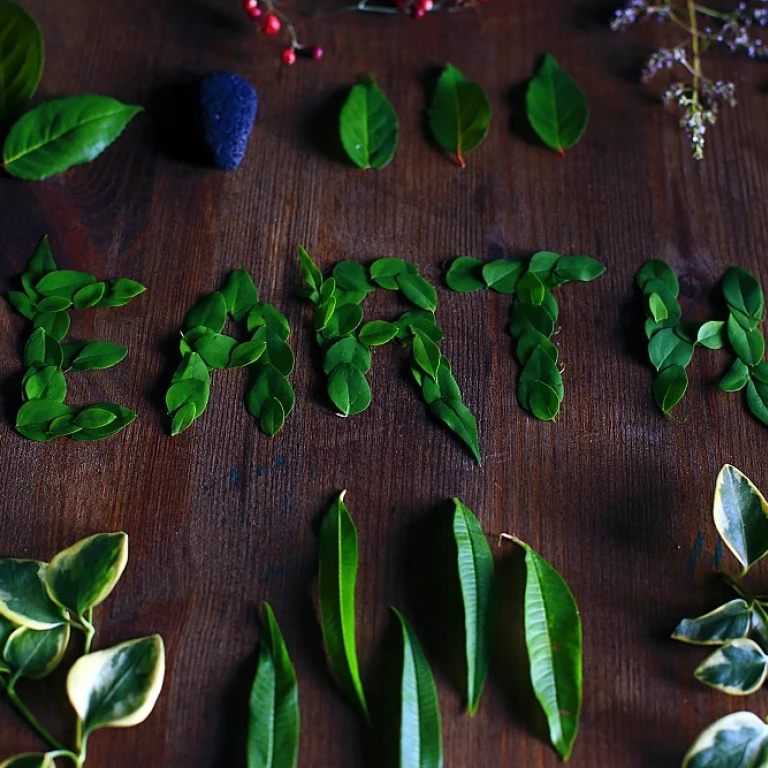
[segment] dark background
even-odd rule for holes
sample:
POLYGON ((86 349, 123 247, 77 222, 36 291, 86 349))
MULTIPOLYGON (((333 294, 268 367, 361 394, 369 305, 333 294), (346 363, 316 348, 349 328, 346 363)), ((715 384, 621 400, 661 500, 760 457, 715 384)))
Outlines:
MULTIPOLYGON (((725 352, 697 351, 678 422, 665 420, 653 403, 634 276, 644 259, 663 257, 679 272, 686 318, 700 320, 714 313, 713 292, 727 266, 739 264, 765 280, 767 69, 730 57, 714 59, 712 75, 735 78, 741 103, 711 130, 705 162, 695 163, 673 117, 635 79, 658 31, 654 25, 619 36, 608 31, 608 7, 562 1, 492 0, 478 13, 390 19, 351 14, 310 23, 307 38, 327 49, 323 63, 280 64, 280 44, 259 34, 234 0, 133 0, 121 3, 27 1, 47 37, 47 67, 37 99, 96 91, 150 108, 99 161, 40 184, 0 178, 2 288, 9 288, 46 232, 60 266, 140 280, 150 289, 127 308, 75 313, 71 337, 109 340, 130 346, 129 359, 109 372, 69 375, 72 404, 111 400, 138 410, 138 422, 108 442, 33 444, 11 427, 20 402, 21 348, 30 327, 6 305, 0 314, 1 439, 0 555, 43 558, 93 532, 123 529, 130 535, 131 558, 118 590, 97 613, 99 646, 158 631, 168 644, 168 675, 159 704, 145 725, 93 735, 89 766, 243 767, 247 695, 255 664, 260 600, 273 604, 298 670, 302 718, 302 767, 386 765, 391 691, 399 662, 390 604, 410 616, 427 649, 439 685, 447 766, 554 766, 558 763, 531 698, 519 633, 520 563, 512 548, 496 550, 502 606, 497 660, 476 718, 464 716, 455 658, 464 643, 446 530, 453 495, 470 505, 492 539, 505 530, 529 542, 566 576, 582 610, 585 635, 585 697, 580 733, 571 764, 579 768, 676 766, 701 728, 745 703, 705 689, 691 674, 706 652, 667 639, 677 620, 717 605, 716 540, 710 508, 716 474, 729 461, 765 487, 765 428, 748 415, 740 395, 720 394, 715 384, 731 362, 725 352), (325 269, 339 260, 398 256, 413 260, 438 287, 445 351, 481 428, 482 469, 447 431, 431 420, 406 374, 405 352, 389 345, 374 355, 372 408, 344 421, 328 407, 311 332, 311 311, 292 295, 301 281, 295 251, 302 242, 325 269), (243 407, 244 374, 214 373, 211 405, 195 427, 170 440, 162 399, 177 361, 177 334, 187 309, 240 265, 252 270, 263 298, 284 311, 294 327, 296 409, 276 440, 262 436, 243 407), (441 263, 463 253, 485 258, 528 254, 539 249, 594 255, 609 267, 598 282, 559 290, 566 399, 556 425, 532 420, 515 402, 516 366, 505 327, 509 298, 492 294, 454 295, 440 283, 441 263), (358 636, 363 677, 381 728, 372 738, 334 687, 325 668, 313 605, 317 521, 334 494, 344 488, 359 530, 358 636), (214 172, 191 162, 186 98, 200 73, 229 68, 253 81, 261 96, 260 112, 243 167, 233 173, 214 172), (373 73, 400 113, 401 133, 397 159, 381 173, 357 171, 336 159, 328 135, 345 89, 367 71, 373 73), (423 131, 423 110, 438 67, 449 60, 486 88, 496 113, 487 139, 461 171, 430 144, 423 131), (544 52, 552 52, 587 91, 593 113, 587 135, 564 159, 539 145, 522 126, 522 88, 544 52)), ((1 757, 40 746, 9 706, 0 708, 1 757)), ((43 705, 45 722, 67 721, 61 676, 21 691, 43 705)), ((394 299, 378 295, 366 304, 368 319, 396 314, 394 299)), ((766 696, 748 698, 745 706, 764 715, 766 696)))

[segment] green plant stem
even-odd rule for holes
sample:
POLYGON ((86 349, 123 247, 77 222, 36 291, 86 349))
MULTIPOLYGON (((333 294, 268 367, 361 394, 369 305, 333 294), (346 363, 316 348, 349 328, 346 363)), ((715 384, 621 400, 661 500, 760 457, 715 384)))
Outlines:
POLYGON ((18 711, 27 721, 32 728, 46 741, 55 749, 66 753, 67 751, 63 744, 45 729, 16 693, 15 688, 15 680, 12 679, 8 682, 2 679, 2 685, 5 689, 8 697, 18 711))
POLYGON ((690 28, 692 36, 692 41, 691 46, 693 61, 693 93, 692 98, 694 105, 698 105, 699 101, 699 90, 702 77, 701 65, 700 44, 696 3, 692 0, 686 0, 690 28))
POLYGON ((47 756, 52 759, 60 758, 60 757, 69 759, 78 766, 78 755, 71 751, 66 749, 62 749, 51 752, 47 752, 47 756))

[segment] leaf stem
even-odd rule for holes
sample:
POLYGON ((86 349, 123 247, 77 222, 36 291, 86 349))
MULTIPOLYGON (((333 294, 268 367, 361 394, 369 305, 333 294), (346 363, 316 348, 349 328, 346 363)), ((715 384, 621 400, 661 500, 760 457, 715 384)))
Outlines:
POLYGON ((693 59, 693 90, 692 99, 695 106, 699 105, 699 92, 702 76, 700 46, 697 11, 696 3, 692 0, 686 0, 690 29, 692 36, 691 48, 693 59))
POLYGON ((8 697, 18 711, 35 731, 56 750, 67 752, 63 744, 51 734, 48 730, 44 728, 33 714, 20 698, 15 690, 16 678, 12 678, 7 682, 1 679, 0 682, 5 689, 8 697))

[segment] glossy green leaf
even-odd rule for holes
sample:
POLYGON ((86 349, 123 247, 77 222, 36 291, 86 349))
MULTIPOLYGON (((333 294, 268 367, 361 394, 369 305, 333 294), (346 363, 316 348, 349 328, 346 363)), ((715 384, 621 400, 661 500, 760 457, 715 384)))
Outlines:
POLYGON ((380 346, 392 340, 397 334, 398 329, 395 324, 384 321, 371 321, 363 326, 359 331, 358 338, 361 343, 367 346, 380 346))
POLYGON ((18 4, 9 0, 0 0, 0 122, 16 117, 36 91, 42 75, 44 60, 44 45, 42 33, 34 18, 18 4))
POLYGON ((695 677, 700 681, 716 689, 731 695, 747 695, 756 691, 761 687, 768 673, 768 657, 752 639, 740 638, 728 641, 706 659, 695 671, 695 677))
POLYGON ((317 303, 320 288, 323 281, 322 274, 314 263, 306 250, 303 246, 299 245, 298 251, 300 266, 303 281, 308 287, 311 293, 310 298, 314 303, 317 303))
POLYGON ((445 398, 433 402, 429 404, 430 411, 463 441, 467 445, 478 464, 482 461, 480 453, 477 422, 471 411, 459 400, 445 398))
POLYGON ((38 753, 24 753, 12 757, 0 763, 0 768, 56 768, 54 758, 48 754, 38 753))
POLYGON ((420 643, 408 620, 394 607, 393 611, 400 622, 403 640, 403 667, 401 681, 400 739, 399 768, 442 768, 443 760, 441 719, 437 691, 432 673, 420 643))
POLYGON ((60 417, 73 415, 74 411, 69 405, 52 400, 38 400, 26 401, 18 411, 16 419, 16 430, 21 434, 29 439, 44 442, 55 436, 48 432, 51 423, 60 417))
POLYGON ((417 270, 415 266, 401 259, 397 258, 386 257, 378 259, 372 263, 369 269, 370 279, 380 287, 389 290, 398 290, 397 276, 405 273, 412 274, 416 274, 417 270))
POLYGON ((328 393, 330 398, 342 416, 350 416, 361 412, 369 407, 372 397, 370 387, 364 375, 357 366, 351 363, 341 363, 334 368, 328 380, 328 393))
POLYGON ((589 108, 585 94, 569 74, 562 69, 551 55, 546 55, 539 70, 529 83, 526 95, 526 113, 532 128, 546 145, 562 154, 579 141, 586 129, 589 118, 589 108))
POLYGON ((3 652, 3 658, 13 678, 42 679, 52 673, 59 665, 66 651, 70 635, 70 626, 67 624, 41 631, 25 627, 18 628, 10 635, 3 652))
POLYGON ((413 310, 404 313, 395 323, 398 327, 397 340, 404 344, 412 343, 414 332, 418 330, 431 339, 433 342, 438 343, 443 340, 444 336, 442 332, 435 322, 434 312, 420 310, 413 310))
POLYGON ((96 95, 80 95, 46 102, 28 112, 13 125, 3 146, 3 159, 6 171, 13 176, 27 180, 41 180, 63 172, 75 165, 89 162, 97 157, 116 140, 133 117, 142 111, 141 107, 126 105, 108 97, 96 95))
POLYGON ((116 434, 126 427, 136 419, 136 413, 122 405, 111 403, 99 403, 82 410, 74 420, 84 428, 71 434, 73 440, 86 442, 105 439, 116 434), (83 415, 85 411, 89 412, 87 426, 84 422, 83 415), (110 414, 115 418, 110 418, 110 414))
POLYGON ((40 313, 36 315, 33 321, 33 327, 36 329, 41 328, 45 330, 51 337, 60 342, 67 334, 69 330, 71 321, 68 313, 64 312, 58 312, 56 313, 40 313))
POLYGON ((49 238, 46 234, 41 240, 34 254, 29 261, 27 268, 27 273, 35 276, 39 276, 56 270, 57 266, 51 251, 49 238))
POLYGON ((189 312, 184 320, 184 328, 191 329, 200 326, 205 327, 218 334, 223 330, 227 317, 227 305, 224 297, 221 292, 215 291, 201 299, 189 312))
POLYGON ((120 307, 125 305, 141 294, 146 291, 146 287, 136 281, 124 278, 120 278, 115 280, 106 282, 106 288, 104 296, 98 301, 98 306, 120 307))
POLYGON ((764 768, 768 759, 768 725, 751 712, 737 712, 725 716, 708 727, 700 734, 684 757, 682 768, 764 768))
POLYGON ((438 80, 428 112, 428 119, 431 131, 438 145, 446 152, 454 156, 461 167, 465 166, 464 156, 480 144, 486 138, 491 118, 491 105, 483 89, 477 84, 470 81, 453 65, 447 64, 438 80))
POLYGON ((643 264, 637 274, 636 280, 639 286, 646 294, 649 292, 646 288, 647 283, 653 280, 660 281, 665 285, 675 299, 679 294, 679 284, 678 279, 673 269, 665 262, 661 260, 649 260, 643 264))
MULTIPOLYGON (((271 364, 260 361, 253 366, 255 370, 253 383, 249 388, 246 394, 246 408, 253 417, 260 420, 265 408, 270 409, 274 408, 270 401, 274 398, 279 400, 283 410, 283 414, 286 418, 292 410, 295 403, 295 394, 286 377, 271 364)), ((274 412, 269 414, 274 420, 274 412)))
POLYGON ((342 492, 326 514, 322 524, 319 543, 319 592, 322 633, 330 668, 342 691, 357 707, 370 724, 370 718, 358 666, 355 626, 356 617, 355 602, 355 591, 358 563, 358 538, 354 523, 343 501, 345 493, 342 492))
POLYGON ((41 299, 37 302, 36 309, 38 312, 49 313, 55 313, 64 311, 68 309, 72 306, 72 302, 67 298, 60 296, 48 296, 41 299))
POLYGON ((680 320, 682 313, 680 306, 675 295, 666 283, 659 279, 652 278, 647 281, 644 288, 646 296, 657 295, 659 300, 664 304, 667 314, 667 319, 661 322, 663 327, 672 327, 676 322, 680 320))
POLYGON ((340 306, 337 304, 334 312, 322 334, 325 340, 336 340, 353 334, 362 322, 364 315, 362 307, 354 304, 347 304, 340 306))
POLYGON ((713 514, 718 532, 727 546, 743 566, 745 572, 755 563, 768 553, 768 506, 762 494, 746 476, 733 466, 726 464, 719 473, 716 484, 713 514))
POLYGON ((753 377, 747 384, 746 396, 747 404, 753 415, 766 425, 768 425, 768 385, 759 381, 753 377))
POLYGON ((318 307, 314 317, 314 330, 319 333, 324 330, 328 325, 336 309, 336 299, 332 296, 323 301, 318 307))
POLYGON ((67 384, 61 369, 52 365, 41 369, 30 368, 23 380, 24 400, 48 400, 63 403, 67 395, 67 384))
POLYGON ((467 666, 467 711, 472 716, 477 709, 490 665, 491 641, 495 617, 495 581, 493 557, 486 538, 478 521, 469 508, 454 498, 453 533, 457 548, 457 561, 464 611, 465 647, 467 666))
POLYGON ((730 601, 710 612, 696 618, 682 620, 671 635, 673 639, 688 643, 700 645, 720 645, 729 640, 747 637, 750 630, 751 624, 752 609, 746 601, 740 598, 730 601))
POLYGON ((46 564, 38 561, 14 559, 1 559, 0 564, 0 614, 16 624, 38 630, 47 630, 65 624, 66 613, 51 600, 46 590, 46 564))
POLYGON ((70 342, 62 346, 63 358, 62 366, 65 370, 80 371, 106 369, 120 363, 128 354, 128 350, 124 346, 107 342, 95 341, 81 341, 77 342, 70 342))
POLYGON ((83 732, 86 736, 94 730, 105 727, 129 727, 143 722, 151 712, 161 691, 165 670, 165 652, 163 642, 159 634, 130 641, 80 657, 73 665, 67 677, 67 691, 70 702, 83 723, 83 732))
POLYGON ((545 336, 534 328, 530 328, 519 336, 516 351, 516 356, 518 360, 522 365, 526 365, 529 361, 534 351, 539 347, 556 363, 558 359, 558 351, 556 346, 545 336))
POLYGON ((28 367, 35 365, 39 367, 48 366, 62 367, 63 361, 63 355, 61 345, 44 331, 44 329, 37 329, 31 335, 25 345, 23 357, 24 365, 28 367))
POLYGON ((245 269, 238 269, 230 274, 224 286, 220 292, 224 299, 229 313, 237 323, 244 320, 247 316, 259 303, 258 294, 251 276, 245 269))
POLYGON ((259 360, 267 349, 267 345, 266 341, 248 341, 236 345, 232 351, 228 364, 228 368, 237 368, 247 366, 259 360))
POLYGON ((29 320, 34 320, 37 310, 33 301, 29 296, 19 291, 8 291, 7 298, 12 307, 22 316, 29 320))
POLYGON ((429 376, 433 379, 437 378, 441 357, 440 351, 436 344, 427 336, 417 329, 415 333, 413 344, 413 357, 418 366, 429 376))
POLYGON ((658 372, 672 366, 680 366, 684 368, 689 364, 694 352, 694 345, 683 339, 671 328, 665 328, 656 332, 650 341, 648 347, 649 359, 658 372))
POLYGON ((78 616, 84 616, 86 611, 102 603, 112 592, 123 572, 128 560, 128 537, 124 532, 97 534, 80 541, 56 555, 46 570, 46 583, 48 594, 56 603, 78 616))
POLYGON ((453 261, 446 273, 445 278, 448 287, 457 292, 470 292, 482 289, 486 287, 482 272, 483 266, 483 262, 479 259, 467 256, 461 256, 453 261))
POLYGON ((298 759, 300 715, 299 711, 297 677, 281 631, 269 604, 265 603, 257 670, 250 696, 250 714, 248 731, 247 768, 295 768, 298 759))
POLYGON ((190 427, 197 416, 197 411, 195 405, 191 402, 187 402, 176 410, 173 415, 171 427, 171 436, 176 436, 180 434, 190 427))
POLYGON ((529 329, 535 329, 543 335, 548 338, 554 333, 555 319, 545 307, 528 304, 515 300, 510 310, 510 317, 509 330, 513 338, 518 338, 529 329))
POLYGON ((268 325, 259 329, 252 337, 252 341, 257 342, 263 342, 267 345, 263 356, 265 362, 267 361, 279 371, 282 375, 287 377, 293 372, 295 364, 295 358, 293 352, 288 344, 268 325))
POLYGON ((678 404, 686 392, 688 384, 688 377, 683 365, 673 364, 661 371, 654 381, 652 390, 655 401, 665 415, 670 415, 671 410, 678 404))
POLYGON ((482 276, 488 288, 502 294, 513 294, 516 290, 519 279, 524 270, 524 264, 522 260, 518 259, 501 259, 484 263, 482 270, 482 276))
POLYGON ((194 411, 193 419, 201 415, 207 406, 210 394, 210 375, 208 369, 199 354, 194 352, 185 356, 174 374, 171 386, 166 394, 166 405, 169 415, 173 416, 172 435, 178 435, 191 425, 190 416, 192 407, 194 411), (176 412, 181 412, 177 419, 176 412))
POLYGON ((367 270, 363 265, 356 262, 348 261, 343 261, 335 265, 333 272, 333 277, 336 283, 337 290, 367 294, 375 290, 375 287, 369 279, 367 270))
MULTIPOLYGON (((195 342, 194 349, 201 357, 208 367, 215 369, 224 369, 229 367, 231 357, 239 343, 236 340, 226 335, 215 333, 210 333, 202 336, 195 342)), ((265 350, 267 346, 263 341, 265 350)))
POLYGON ((660 294, 652 293, 648 296, 648 309, 654 321, 659 322, 668 319, 669 315, 666 304, 659 295, 660 294))
POLYGON ((437 307, 437 298, 435 289, 428 281, 418 275, 405 272, 397 276, 397 285, 407 299, 420 308, 429 311, 434 312, 437 307))
POLYGON ((709 349, 719 349, 723 347, 725 342, 725 323, 722 321, 707 321, 702 324, 698 330, 696 337, 696 342, 701 345, 709 349))
POLYGON ((559 258, 555 267, 555 273, 558 282, 562 283, 571 282, 589 282, 596 279, 606 272, 606 267, 602 264, 593 258, 581 255, 564 255, 559 258))
POLYGON ((442 354, 438 370, 437 380, 433 380, 426 376, 422 376, 421 384, 424 400, 429 405, 438 400, 442 400, 448 402, 452 401, 461 402, 461 392, 457 382, 453 376, 449 360, 442 354))
POLYGON ((531 384, 528 397, 528 406, 532 414, 537 418, 544 421, 554 421, 559 411, 560 405, 560 399, 557 393, 553 387, 546 383, 541 381, 533 381, 531 384))
POLYGON ((727 332, 728 340, 734 352, 746 365, 751 366, 758 364, 762 360, 765 350, 765 342, 762 333, 757 329, 745 329, 738 321, 734 315, 730 313, 727 323, 727 332))
POLYGON ((358 84, 353 87, 341 110, 339 128, 342 145, 350 160, 361 169, 381 169, 389 163, 394 156, 397 144, 399 127, 397 115, 391 103, 369 74, 358 84))
POLYGON ((524 607, 525 638, 528 651, 532 685, 536 696, 548 720, 551 741, 564 761, 569 758, 576 738, 582 699, 582 626, 576 602, 564 579, 555 569, 525 543, 516 538, 512 539, 525 550, 526 580, 524 607))
POLYGON ((105 427, 115 421, 116 417, 112 412, 101 408, 88 407, 79 412, 74 421, 83 429, 97 429, 105 427))
POLYGON ((730 310, 735 310, 753 320, 758 321, 762 318, 764 301, 762 289, 754 276, 744 269, 737 267, 731 267, 724 275, 722 287, 725 300, 730 310))
POLYGON ((265 435, 272 437, 284 426, 286 415, 280 400, 275 397, 270 397, 264 404, 261 409, 259 421, 260 428, 265 435))
POLYGON ((91 308, 97 306, 104 298, 107 287, 106 283, 102 282, 96 282, 84 286, 76 291, 73 295, 72 300, 75 309, 81 310, 91 308))
POLYGON ((530 305, 539 306, 543 303, 545 296, 545 287, 538 275, 534 272, 528 271, 518 281, 516 293, 519 301, 530 305))
POLYGON ((734 362, 732 366, 720 382, 720 387, 722 391, 729 392, 734 392, 743 389, 748 383, 750 376, 750 372, 748 366, 738 358, 734 362))
POLYGON ((355 337, 346 337, 332 344, 325 353, 324 362, 324 372, 329 375, 335 368, 343 363, 351 364, 358 368, 363 374, 371 369, 371 351, 355 337))
POLYGON ((556 364, 542 346, 534 349, 519 378, 517 390, 517 394, 520 405, 530 410, 531 388, 535 382, 541 382, 552 388, 556 395, 558 400, 562 401, 564 394, 564 390, 561 373, 556 364))

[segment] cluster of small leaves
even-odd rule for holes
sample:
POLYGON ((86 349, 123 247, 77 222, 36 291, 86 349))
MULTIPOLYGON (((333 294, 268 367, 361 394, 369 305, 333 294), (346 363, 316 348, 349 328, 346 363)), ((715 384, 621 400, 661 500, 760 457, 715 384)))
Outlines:
POLYGON ((171 434, 175 436, 186 430, 206 409, 210 394, 210 370, 251 367, 252 380, 246 393, 246 406, 249 413, 258 420, 261 431, 273 437, 282 427, 295 402, 295 396, 288 379, 294 368, 294 355, 287 342, 290 334, 290 326, 287 320, 273 305, 260 301, 250 273, 243 269, 238 269, 230 275, 223 288, 204 297, 190 310, 185 318, 180 344, 182 360, 175 373, 166 396, 167 413, 172 417, 171 434), (236 322, 246 322, 250 340, 240 343, 235 339, 222 333, 229 315, 236 322))
POLYGON ((454 291, 465 292, 488 289, 514 297, 510 310, 509 330, 516 346, 516 356, 523 367, 518 381, 517 394, 519 404, 539 419, 555 420, 564 396, 562 373, 558 365, 558 349, 551 341, 559 314, 559 308, 552 292, 553 288, 574 281, 593 281, 605 272, 605 267, 594 259, 586 256, 569 256, 543 250, 534 254, 529 260, 508 258, 485 262, 469 256, 463 256, 453 261, 448 269, 445 277, 447 285, 454 291))
MULTIPOLYGON (((133 117, 142 111, 141 107, 128 105, 104 96, 89 94, 53 100, 30 110, 10 127, 3 147, 2 165, 9 174, 21 179, 38 181, 63 172, 75 165, 86 163, 94 159, 116 140, 133 117)), ((13 0, 0 0, 0 124, 16 117, 36 91, 42 75, 44 60, 44 46, 42 34, 35 20, 13 0)))
MULTIPOLYGON (((725 465, 717 478, 713 513, 715 525, 721 538, 742 566, 741 574, 724 576, 738 597, 701 616, 682 620, 672 634, 674 639, 687 643, 718 648, 694 671, 696 678, 707 685, 731 695, 745 696, 759 690, 768 675, 768 600, 749 596, 740 582, 751 568, 768 553, 768 505, 762 494, 746 476, 733 466, 725 465)), ((683 768, 762 768, 768 749, 768 727, 750 712, 740 712, 717 721, 700 735, 685 757, 683 768)))
POLYGON ((88 739, 95 730, 106 727, 126 727, 142 723, 153 709, 162 688, 165 668, 163 640, 157 635, 129 641, 104 650, 90 652, 96 630, 93 624, 93 610, 111 594, 124 571, 128 558, 128 537, 123 533, 92 535, 61 552, 48 563, 34 560, 2 559, 0 564, 0 685, 10 701, 51 748, 48 753, 26 753, 9 758, 2 763, 2 768, 53 768, 55 759, 62 757, 81 767, 85 763, 88 739), (59 666, 69 646, 70 633, 73 629, 85 635, 84 651, 69 670, 66 681, 67 696, 77 716, 75 750, 68 749, 44 728, 21 699, 16 689, 21 679, 37 680, 47 677, 59 666))
POLYGON ((68 371, 102 370, 121 362, 129 352, 123 346, 101 341, 75 341, 62 343, 70 328, 70 310, 123 306, 146 290, 143 285, 127 278, 100 282, 91 274, 57 268, 46 236, 41 242, 21 278, 22 291, 13 290, 8 293, 8 300, 17 311, 32 322, 34 330, 24 348, 25 373, 22 382, 22 405, 17 415, 16 430, 29 439, 44 442, 64 435, 80 441, 94 441, 114 435, 133 421, 137 414, 123 406, 111 403, 100 403, 77 409, 66 404, 67 386, 64 373, 68 371))
MULTIPOLYGON (((526 579, 524 607, 525 635, 534 690, 548 721, 551 739, 560 756, 567 761, 575 742, 582 699, 582 626, 576 603, 565 581, 547 562, 518 538, 507 536, 525 550, 526 579)), ((356 589, 359 555, 357 530, 341 493, 333 503, 322 521, 319 546, 319 612, 324 645, 330 670, 342 693, 356 708, 370 728, 372 723, 360 672, 356 644, 356 589)), ((249 768, 295 768, 299 741, 299 715, 296 677, 281 633, 267 605, 259 663, 250 703, 249 768)), ((467 713, 476 713, 491 663, 491 642, 496 626, 496 586, 493 556, 479 522, 469 508, 455 498, 452 525, 456 551, 456 568, 463 602, 467 713)), ((437 691, 427 657, 410 622, 393 607, 403 638, 400 715, 399 765, 404 768, 440 768, 443 763, 441 720, 437 691)))
POLYGON ((459 387, 452 373, 450 362, 438 347, 444 336, 434 320, 438 297, 431 284, 421 276, 413 264, 397 258, 380 258, 367 267, 354 262, 340 262, 334 268, 332 277, 325 279, 304 248, 300 247, 299 254, 302 273, 306 288, 300 293, 315 305, 314 324, 318 343, 324 354, 324 371, 328 377, 328 395, 342 417, 363 412, 371 404, 372 394, 366 375, 371 367, 371 349, 392 341, 412 349, 411 371, 432 414, 452 431, 468 446, 476 460, 480 463, 477 423, 471 411, 464 405, 459 387), (363 324, 362 300, 378 288, 398 292, 417 308, 406 312, 394 322, 374 321, 363 324))

